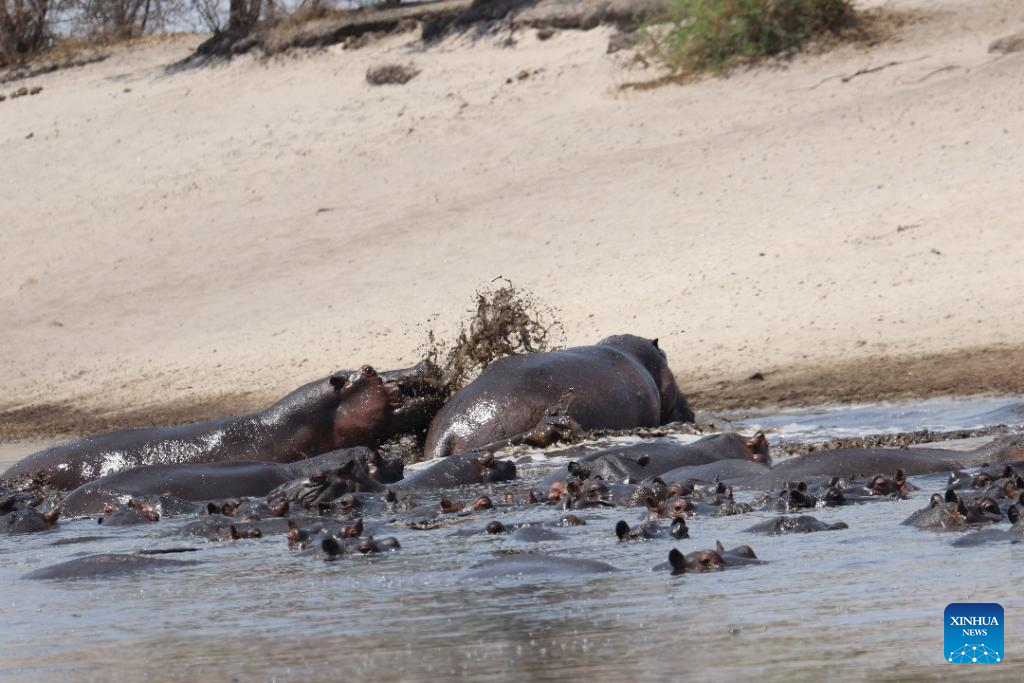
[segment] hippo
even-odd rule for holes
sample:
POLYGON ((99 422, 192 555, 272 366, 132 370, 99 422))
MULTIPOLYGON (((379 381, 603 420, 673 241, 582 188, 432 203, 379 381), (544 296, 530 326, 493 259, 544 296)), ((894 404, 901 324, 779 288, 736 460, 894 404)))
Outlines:
POLYGON ((434 418, 427 434, 424 450, 426 458, 436 458, 478 449, 529 432, 543 422, 553 407, 563 403, 565 415, 585 430, 654 427, 673 421, 693 421, 693 414, 677 386, 664 354, 657 341, 630 335, 618 335, 604 339, 595 345, 506 357, 493 362, 470 384, 454 394, 434 418))
POLYGON ((762 560, 758 559, 752 549, 745 545, 726 550, 720 542, 716 542, 715 550, 707 549, 690 553, 685 555, 675 548, 671 550, 668 557, 668 561, 655 566, 652 570, 671 570, 672 574, 694 573, 723 570, 731 567, 754 564, 765 564, 762 560))
POLYGON ((693 465, 678 467, 663 473, 659 476, 666 482, 684 482, 691 481, 732 483, 745 480, 766 474, 769 470, 768 466, 760 462, 744 459, 725 459, 701 465, 693 465))
POLYGON ((745 531, 770 535, 778 535, 792 533, 810 533, 824 531, 847 529, 848 525, 841 521, 831 524, 826 523, 808 515, 800 515, 796 516, 780 516, 754 525, 745 531))
POLYGON ((751 512, 753 508, 748 504, 735 502, 731 496, 717 496, 695 500, 689 497, 678 495, 673 495, 661 502, 651 495, 645 501, 647 509, 645 519, 654 520, 664 517, 673 519, 697 516, 729 516, 751 512))
POLYGON ((101 578, 119 576, 150 570, 175 568, 200 564, 195 560, 162 559, 142 554, 100 554, 78 558, 59 564, 35 570, 24 575, 24 579, 68 579, 101 578))
POLYGON ((835 476, 850 479, 869 479, 881 472, 893 472, 900 469, 908 476, 947 471, 956 471, 985 464, 1013 462, 1024 459, 1024 433, 999 438, 970 451, 958 451, 930 448, 844 448, 813 452, 778 463, 768 473, 743 482, 749 485, 766 487, 779 486, 788 481, 806 480, 810 478, 835 476))
POLYGON ((384 485, 370 476, 363 468, 358 458, 353 458, 340 467, 332 470, 317 470, 305 478, 296 479, 279 486, 266 495, 268 503, 297 503, 306 508, 317 507, 322 504, 329 504, 347 494, 359 492, 380 492, 385 490, 384 485))
MULTIPOLYGON (((232 461, 294 462, 338 449, 375 445, 420 422, 432 399, 425 396, 410 396, 408 403, 403 400, 420 375, 427 376, 431 366, 423 365, 380 375, 369 365, 354 373, 338 373, 302 386, 268 408, 255 413, 176 426, 122 430, 79 439, 32 454, 11 467, 1 476, 5 481, 42 475, 46 483, 57 489, 69 490, 108 474, 143 466, 232 461)), ((422 383, 429 386, 429 376, 422 383)))
POLYGON ((349 554, 358 554, 363 555, 397 551, 401 547, 399 541, 393 537, 388 537, 381 539, 376 539, 372 536, 365 538, 349 538, 333 536, 328 536, 320 542, 320 548, 326 555, 328 560, 332 560, 339 556, 349 554))
POLYGON ((745 460, 760 465, 747 476, 764 476, 770 462, 767 439, 759 432, 750 438, 736 433, 727 433, 708 436, 694 442, 684 443, 670 437, 646 439, 634 444, 597 450, 571 449, 558 453, 563 456, 577 459, 547 475, 541 485, 548 489, 554 483, 572 477, 601 477, 612 481, 635 482, 651 479, 680 468, 697 466, 729 460, 745 460))
POLYGON ((496 459, 492 453, 468 452, 449 457, 411 475, 398 482, 395 488, 410 489, 430 489, 455 487, 470 484, 483 484, 511 480, 516 477, 516 468, 513 462, 496 459))
POLYGON ((1024 542, 1024 535, 1019 531, 1012 528, 1010 530, 986 528, 962 536, 951 543, 953 547, 974 547, 993 543, 1006 542, 1013 544, 1024 542))
POLYGON ((170 497, 183 501, 204 501, 265 496, 274 489, 291 481, 308 477, 318 472, 337 470, 356 459, 364 472, 384 485, 401 479, 403 466, 399 458, 389 462, 365 446, 334 451, 312 458, 292 463, 237 461, 175 465, 158 464, 125 470, 99 478, 84 484, 68 494, 62 502, 63 517, 71 517, 100 514, 106 505, 120 503, 129 498, 151 500, 170 497))
POLYGON ((594 560, 565 557, 538 553, 522 554, 517 553, 501 557, 474 565, 466 571, 467 578, 486 579, 504 577, 537 577, 572 576, 609 573, 617 571, 615 567, 604 562, 594 560))
POLYGON ((986 497, 968 504, 951 490, 947 490, 945 496, 933 494, 927 507, 915 512, 902 523, 922 529, 949 531, 961 531, 973 526, 999 522, 1003 517, 998 505, 994 500, 986 497))
POLYGON ((677 540, 690 537, 684 517, 675 517, 667 530, 653 521, 648 521, 633 527, 624 520, 619 520, 615 527, 615 533, 620 542, 629 541, 658 539, 670 537, 677 540))
POLYGON ((34 508, 25 506, 2 513, 0 517, 0 532, 13 535, 46 531, 54 527, 60 514, 59 508, 55 508, 49 512, 41 513, 34 508))
POLYGON ((161 517, 152 505, 137 501, 131 500, 126 505, 109 505, 104 511, 104 515, 96 519, 98 523, 108 526, 123 526, 158 522, 161 517))

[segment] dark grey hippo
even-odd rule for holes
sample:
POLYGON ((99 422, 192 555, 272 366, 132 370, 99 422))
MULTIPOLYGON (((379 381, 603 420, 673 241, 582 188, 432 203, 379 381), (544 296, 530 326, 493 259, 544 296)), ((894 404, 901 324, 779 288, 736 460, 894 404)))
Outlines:
POLYGON ((352 374, 337 373, 301 387, 261 412, 177 426, 124 430, 87 437, 29 455, 2 474, 5 481, 40 475, 54 488, 69 490, 105 475, 144 466, 237 461, 291 462, 354 446, 372 446, 429 418, 426 407, 435 399, 425 396, 433 380, 426 365, 379 375, 369 365, 352 374), (413 395, 419 378, 424 395, 413 395))
POLYGON ((199 501, 266 496, 272 490, 291 481, 308 477, 320 471, 336 471, 354 460, 360 461, 361 469, 384 484, 401 479, 402 462, 387 461, 368 448, 358 447, 333 451, 313 458, 292 463, 237 461, 175 465, 159 464, 125 470, 93 480, 72 491, 62 502, 63 517, 71 517, 100 514, 108 504, 121 503, 129 499, 148 499, 159 496, 175 498, 184 501, 199 501))
POLYGON ((769 470, 768 466, 760 462, 744 459, 725 459, 701 465, 685 466, 672 469, 660 475, 666 483, 695 481, 710 482, 717 481, 728 484, 745 480, 766 474, 769 470))
POLYGON ((653 427, 673 421, 693 421, 693 414, 678 389, 664 353, 658 346, 657 341, 629 335, 607 337, 598 344, 551 352, 517 355, 498 360, 485 369, 477 379, 451 397, 433 420, 426 438, 425 457, 434 458, 479 449, 489 445, 514 439, 542 424, 554 407, 561 405, 563 414, 584 430, 653 427))
POLYGON ((749 485, 766 487, 781 486, 787 482, 804 481, 817 477, 841 477, 847 479, 871 479, 875 474, 902 470, 907 476, 959 470, 988 464, 1012 462, 1024 459, 1024 435, 1019 434, 1000 438, 971 451, 958 451, 930 448, 844 448, 813 452, 778 463, 766 474, 744 482, 749 485))
POLYGON ((616 572, 616 568, 606 563, 594 560, 573 558, 536 553, 516 553, 480 563, 469 568, 465 573, 468 578, 483 579, 506 577, 548 577, 589 575, 616 572))
POLYGON ((720 542, 716 542, 716 546, 714 550, 707 549, 690 553, 685 555, 675 548, 670 551, 667 562, 655 566, 652 570, 671 570, 672 574, 695 573, 721 570, 739 566, 765 563, 758 559, 752 549, 745 545, 726 550, 720 542))
POLYGON ((953 490, 947 490, 945 496, 933 494, 927 507, 915 512, 902 523, 922 529, 941 531, 962 531, 970 527, 999 522, 1004 518, 997 502, 987 497, 968 502, 963 501, 953 490))
POLYGON ((666 538, 681 539, 690 537, 688 528, 684 517, 675 517, 667 529, 661 526, 654 521, 647 521, 632 527, 624 520, 619 520, 615 527, 615 533, 620 542, 627 541, 648 540, 666 538))
POLYGON ((766 474, 769 460, 767 439, 759 432, 750 438, 736 433, 727 433, 708 436, 694 442, 684 443, 671 437, 645 439, 638 443, 596 450, 580 448, 561 451, 557 455, 572 458, 578 453, 579 457, 548 475, 541 484, 548 489, 555 481, 563 481, 570 477, 579 478, 601 477, 610 481, 635 482, 656 477, 669 481, 663 475, 679 468, 706 465, 723 461, 744 460, 761 465, 753 470, 753 477, 766 474))
POLYGON ((472 484, 483 484, 511 480, 516 477, 516 468, 514 462, 501 460, 488 453, 469 452, 451 456, 435 463, 424 469, 411 474, 396 484, 395 488, 406 489, 428 489, 447 488, 472 484))
POLYGON ((955 547, 973 547, 995 543, 1006 542, 1013 544, 1024 542, 1024 534, 1011 528, 1010 530, 1001 529, 985 528, 971 533, 965 534, 950 544, 955 547))
POLYGON ((832 524, 828 524, 808 515, 791 516, 787 515, 777 517, 754 525, 745 531, 752 533, 760 533, 770 535, 778 535, 792 533, 808 533, 824 531, 845 529, 849 526, 841 521, 832 524))
POLYGON ((198 561, 156 558, 148 554, 100 554, 82 557, 55 565, 35 570, 24 575, 24 579, 78 579, 115 577, 145 571, 176 568, 198 564, 198 561))

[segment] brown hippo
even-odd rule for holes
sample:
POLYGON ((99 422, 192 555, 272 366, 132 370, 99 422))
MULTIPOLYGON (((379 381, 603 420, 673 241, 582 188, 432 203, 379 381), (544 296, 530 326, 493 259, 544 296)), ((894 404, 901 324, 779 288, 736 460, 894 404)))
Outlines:
POLYGON ((601 428, 620 429, 657 426, 672 421, 693 421, 693 414, 679 390, 666 358, 657 341, 629 335, 607 337, 597 344, 550 352, 518 355, 500 359, 485 369, 475 381, 455 394, 438 413, 428 431, 425 447, 425 458, 440 457, 477 449, 505 440, 510 440, 537 427, 553 407, 562 404, 565 415, 585 430, 601 428))
POLYGON ((422 364, 411 369, 378 375, 370 365, 352 373, 340 372, 300 387, 263 411, 184 425, 124 430, 84 438, 31 454, 7 470, 1 478, 9 480, 40 474, 54 488, 71 489, 103 476, 142 466, 235 461, 294 462, 334 450, 359 446, 373 446, 398 432, 415 430, 417 422, 425 423, 429 416, 425 407, 433 398, 412 394, 409 388, 417 377, 433 371, 422 364))

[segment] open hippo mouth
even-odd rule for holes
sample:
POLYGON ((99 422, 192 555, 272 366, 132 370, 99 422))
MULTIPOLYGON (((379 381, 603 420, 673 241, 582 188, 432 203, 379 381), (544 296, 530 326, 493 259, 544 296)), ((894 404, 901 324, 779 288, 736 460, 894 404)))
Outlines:
POLYGON ((401 399, 401 405, 393 411, 388 430, 391 436, 410 434, 420 437, 424 436, 434 416, 441 408, 449 394, 444 382, 441 369, 429 360, 424 360, 412 367, 379 373, 385 384, 396 387, 401 399))

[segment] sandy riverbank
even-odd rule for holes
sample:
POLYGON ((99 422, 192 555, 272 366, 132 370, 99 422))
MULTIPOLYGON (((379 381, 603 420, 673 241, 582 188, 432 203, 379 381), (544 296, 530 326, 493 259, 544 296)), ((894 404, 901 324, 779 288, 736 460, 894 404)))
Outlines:
POLYGON ((368 362, 383 368, 413 362, 430 326, 444 336, 463 319, 477 289, 501 274, 557 310, 570 345, 625 331, 659 337, 686 389, 713 407, 955 393, 1024 392, 1024 352, 1019 344, 1024 216, 1018 169, 1024 167, 1024 53, 993 55, 986 48, 997 38, 1024 30, 1024 15, 1015 1, 897 1, 885 6, 928 15, 878 46, 852 45, 716 79, 640 92, 621 90, 622 83, 654 77, 622 52, 606 55, 609 30, 563 31, 542 42, 533 30, 500 37, 454 37, 426 49, 410 33, 388 37, 357 51, 338 47, 168 73, 203 37, 183 37, 115 52, 104 62, 30 79, 43 93, 0 103, 0 196, 5 215, 0 253, 0 439, 70 434, 132 424, 179 421, 253 408, 315 376, 368 362), (363 79, 368 66, 411 61, 422 73, 405 86, 372 87, 363 79), (886 68, 846 80, 836 77, 887 64, 886 68))

